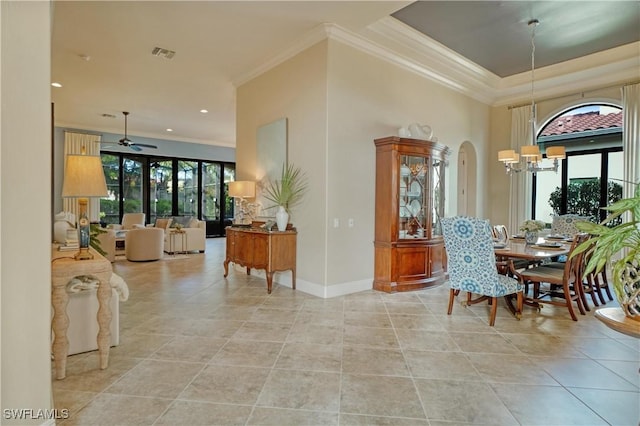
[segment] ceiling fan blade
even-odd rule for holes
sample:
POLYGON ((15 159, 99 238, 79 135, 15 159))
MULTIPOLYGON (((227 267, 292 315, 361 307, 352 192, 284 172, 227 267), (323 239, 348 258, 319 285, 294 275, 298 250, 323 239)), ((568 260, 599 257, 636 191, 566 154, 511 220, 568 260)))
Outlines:
POLYGON ((128 147, 133 150, 138 152, 142 151, 142 148, 141 148, 136 145, 132 144, 128 144, 128 147))
POLYGON ((128 145, 133 146, 135 146, 148 148, 157 149, 157 146, 149 144, 139 143, 138 143, 133 142, 128 145))

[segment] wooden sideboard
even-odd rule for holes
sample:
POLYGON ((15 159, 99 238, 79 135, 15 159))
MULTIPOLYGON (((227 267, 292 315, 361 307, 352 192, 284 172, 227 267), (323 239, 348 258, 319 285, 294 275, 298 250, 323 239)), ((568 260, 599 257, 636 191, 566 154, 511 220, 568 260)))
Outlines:
POLYGON ((296 230, 278 231, 267 231, 261 228, 243 228, 230 226, 226 228, 226 254, 224 264, 224 277, 228 276, 228 264, 232 262, 244 267, 249 275, 252 268, 266 270, 267 290, 271 294, 273 276, 274 272, 292 270, 292 288, 296 289, 296 250, 297 234, 296 230))

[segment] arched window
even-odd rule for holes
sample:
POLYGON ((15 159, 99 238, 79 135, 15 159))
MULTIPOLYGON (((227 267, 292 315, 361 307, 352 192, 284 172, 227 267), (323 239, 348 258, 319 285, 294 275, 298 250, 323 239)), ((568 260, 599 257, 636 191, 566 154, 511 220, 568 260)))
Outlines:
POLYGON ((622 147, 622 109, 616 106, 605 104, 587 104, 565 110, 550 120, 538 133, 537 144, 543 148, 560 145, 565 147, 567 156, 561 163, 558 173, 546 172, 535 174, 533 180, 533 188, 532 217, 549 223, 553 215, 571 213, 591 217, 599 222, 606 217, 606 212, 599 209, 622 197, 623 158, 622 147))

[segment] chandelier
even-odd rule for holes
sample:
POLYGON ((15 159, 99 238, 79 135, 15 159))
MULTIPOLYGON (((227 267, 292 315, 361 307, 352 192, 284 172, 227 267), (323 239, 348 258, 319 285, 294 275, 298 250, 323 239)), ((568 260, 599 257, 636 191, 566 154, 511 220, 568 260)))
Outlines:
POLYGON ((536 130, 537 110, 534 98, 534 92, 535 50, 535 30, 539 23, 539 19, 533 19, 528 22, 531 31, 531 113, 529 121, 531 136, 531 144, 523 146, 519 154, 514 149, 506 150, 502 150, 498 152, 498 160, 504 164, 507 175, 516 172, 527 171, 533 173, 548 171, 553 171, 557 173, 559 166, 559 160, 565 159, 565 150, 563 146, 553 146, 546 149, 546 158, 553 160, 553 166, 544 167, 542 164, 542 155, 536 142, 536 130))

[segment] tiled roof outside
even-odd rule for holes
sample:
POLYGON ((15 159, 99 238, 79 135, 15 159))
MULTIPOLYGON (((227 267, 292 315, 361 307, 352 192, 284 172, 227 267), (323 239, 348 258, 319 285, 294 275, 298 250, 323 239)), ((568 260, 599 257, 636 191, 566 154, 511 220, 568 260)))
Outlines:
POLYGON ((622 127, 622 112, 605 114, 603 115, 596 111, 572 115, 567 115, 558 117, 548 124, 539 136, 548 136, 566 134, 616 127, 622 127))

